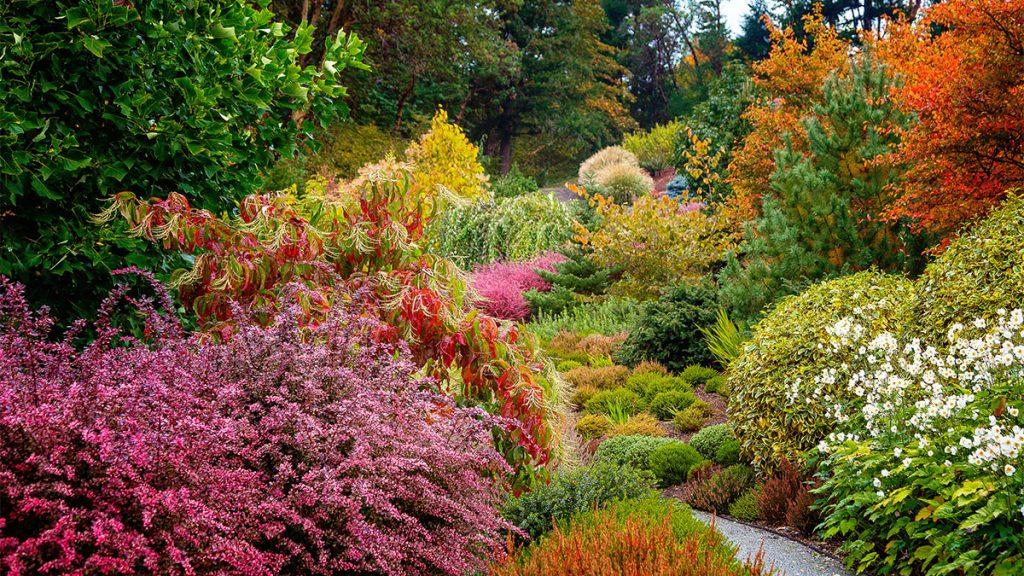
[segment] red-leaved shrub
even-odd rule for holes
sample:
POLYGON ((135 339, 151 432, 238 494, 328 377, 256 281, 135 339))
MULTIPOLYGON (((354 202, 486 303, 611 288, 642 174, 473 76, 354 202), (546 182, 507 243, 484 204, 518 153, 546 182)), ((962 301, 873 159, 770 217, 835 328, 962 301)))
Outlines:
POLYGON ((128 337, 110 325, 111 299, 100 312, 94 341, 82 348, 49 339, 53 326, 45 311, 30 313, 21 288, 0 278, 0 539, 0 572, 21 575, 52 574, 461 574, 484 567, 486 552, 500 546, 500 533, 506 526, 494 510, 500 495, 491 478, 508 470, 490 442, 495 421, 480 409, 462 408, 417 381, 406 350, 374 342, 379 323, 337 307, 317 326, 301 326, 299 308, 284 306, 268 327, 241 320, 228 343, 184 335, 175 320, 157 315, 149 301, 129 300, 145 313, 147 341, 128 337))
POLYGON ((799 493, 803 482, 803 475, 798 467, 787 459, 783 459, 780 463, 779 469, 774 476, 766 480, 758 497, 758 505, 764 520, 770 524, 779 525, 785 523, 790 501, 799 493))
POLYGON ((542 292, 550 290, 550 283, 540 277, 536 270, 554 271, 554 265, 565 260, 565 256, 550 251, 528 262, 496 262, 478 267, 472 274, 472 286, 478 297, 477 305, 491 317, 513 320, 524 320, 530 315, 530 307, 523 294, 532 288, 542 292))

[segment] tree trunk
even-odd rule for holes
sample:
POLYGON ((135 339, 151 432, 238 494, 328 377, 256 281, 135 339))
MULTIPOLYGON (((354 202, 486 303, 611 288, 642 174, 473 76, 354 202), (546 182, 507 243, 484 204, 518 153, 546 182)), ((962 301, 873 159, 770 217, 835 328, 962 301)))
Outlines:
POLYGON ((512 163, 512 152, 513 140, 511 130, 502 130, 501 135, 501 139, 499 145, 499 152, 501 160, 500 171, 500 175, 505 175, 510 171, 512 163))
POLYGON ((411 76, 408 85, 399 96, 396 107, 396 119, 393 131, 397 133, 401 126, 404 108, 407 101, 414 89, 416 81, 416 76, 411 76))

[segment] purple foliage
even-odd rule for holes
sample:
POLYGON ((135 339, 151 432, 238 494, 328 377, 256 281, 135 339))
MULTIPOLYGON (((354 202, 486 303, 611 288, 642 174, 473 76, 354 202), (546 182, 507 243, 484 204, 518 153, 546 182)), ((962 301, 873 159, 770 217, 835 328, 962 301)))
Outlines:
POLYGON ((105 306, 96 325, 98 338, 82 349, 48 339, 54 327, 44 311, 30 314, 21 289, 0 277, 0 536, 0 571, 14 575, 55 574, 460 574, 482 568, 490 551, 501 547, 501 532, 506 526, 495 510, 501 494, 493 479, 508 469, 490 444, 494 421, 480 410, 457 407, 450 399, 422 387, 404 350, 386 349, 371 339, 377 325, 341 309, 317 327, 299 327, 297 309, 285 310, 271 328, 244 323, 227 344, 183 335, 175 321, 158 316, 147 302, 132 301, 148 315, 146 333, 160 336, 145 342, 123 336, 106 321, 113 304, 105 306))
POLYGON ((493 317, 512 320, 524 320, 530 315, 530 307, 523 294, 533 288, 541 292, 550 290, 550 283, 540 277, 536 270, 554 271, 555 264, 565 261, 565 256, 554 252, 548 252, 532 260, 525 262, 496 262, 478 267, 474 271, 472 277, 472 287, 479 297, 477 304, 483 311, 493 317))

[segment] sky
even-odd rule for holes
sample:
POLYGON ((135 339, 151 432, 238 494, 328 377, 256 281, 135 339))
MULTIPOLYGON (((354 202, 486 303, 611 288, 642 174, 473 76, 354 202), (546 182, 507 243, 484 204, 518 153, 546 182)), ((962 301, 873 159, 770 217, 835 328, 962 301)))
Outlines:
POLYGON ((749 0, 723 0, 721 5, 723 15, 730 30, 735 38, 741 31, 742 19, 747 11, 749 0))

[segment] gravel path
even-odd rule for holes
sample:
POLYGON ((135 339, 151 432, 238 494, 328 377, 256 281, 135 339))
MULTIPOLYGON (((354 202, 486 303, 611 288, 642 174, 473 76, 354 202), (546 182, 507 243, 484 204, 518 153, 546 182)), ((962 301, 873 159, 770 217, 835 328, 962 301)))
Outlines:
MULTIPOLYGON (((715 524, 717 529, 738 548, 737 556, 742 559, 754 556, 763 545, 765 565, 774 565, 778 576, 851 576, 837 560, 820 554, 797 542, 770 532, 725 519, 715 518, 715 524)), ((711 522, 711 515, 697 510, 693 510, 694 516, 707 524, 711 522)))

